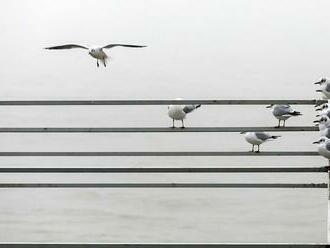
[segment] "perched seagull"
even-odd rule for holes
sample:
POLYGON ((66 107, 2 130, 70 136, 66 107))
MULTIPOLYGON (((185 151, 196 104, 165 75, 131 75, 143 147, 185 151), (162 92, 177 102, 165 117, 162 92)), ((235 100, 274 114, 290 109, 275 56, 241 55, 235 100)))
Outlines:
MULTIPOLYGON (((201 104, 197 104, 199 105, 169 105, 168 108, 168 115, 172 120, 173 121, 172 128, 175 128, 174 122, 176 121, 174 120, 181 120, 182 124, 182 128, 184 128, 184 119, 185 119, 187 114, 190 113, 201 106, 201 104)), ((182 100, 181 98, 177 98, 176 100, 182 100)))
POLYGON ((322 130, 320 130, 320 136, 323 137, 323 136, 329 139, 330 139, 330 128, 328 127, 326 128, 325 128, 322 130))
POLYGON ((313 121, 314 123, 318 123, 319 131, 322 131, 327 128, 330 127, 330 118, 327 116, 323 116, 318 120, 313 121))
POLYGON ((88 50, 89 55, 96 59, 97 61, 97 67, 99 67, 99 60, 104 63, 103 64, 106 68, 106 62, 108 58, 107 54, 102 50, 105 49, 110 49, 114 47, 120 46, 122 47, 141 48, 145 47, 147 46, 139 45, 117 44, 111 44, 101 47, 93 47, 89 48, 84 46, 73 44, 68 44, 64 45, 49 47, 44 48, 46 49, 53 50, 70 49, 75 48, 79 48, 88 50))
POLYGON ((330 110, 328 104, 329 103, 325 103, 321 105, 314 109, 317 111, 319 111, 318 115, 315 116, 317 117, 324 115, 327 115, 330 110))
POLYGON ((320 123, 318 124, 319 130, 319 132, 321 137, 323 136, 327 138, 330 138, 330 118, 327 116, 326 115, 322 116, 319 120, 314 121, 314 123, 320 123))
POLYGON ((327 107, 324 107, 318 111, 321 111, 315 116, 318 117, 326 116, 330 118, 330 109, 327 107))
POLYGON ((318 153, 322 156, 328 159, 330 159, 330 141, 329 139, 325 137, 321 137, 318 141, 313 142, 313 144, 318 144, 318 153))
POLYGON ((314 83, 314 84, 322 86, 321 87, 321 88, 317 90, 316 91, 316 92, 320 92, 323 93, 323 94, 326 99, 330 99, 330 80, 326 78, 323 78, 319 81, 314 83))
POLYGON ((293 116, 297 116, 302 115, 300 112, 296 111, 293 110, 290 105, 276 105, 272 104, 268 106, 265 108, 270 108, 272 111, 273 116, 278 119, 278 126, 276 127, 280 127, 280 124, 283 119, 283 127, 285 127, 285 121, 291 117, 293 116))
POLYGON ((245 139, 248 143, 252 144, 252 150, 250 151, 255 152, 260 152, 260 144, 261 144, 267 141, 276 139, 282 136, 276 136, 270 135, 266 133, 262 132, 241 132, 241 134, 245 134, 245 139), (257 151, 254 150, 255 145, 259 146, 257 151))

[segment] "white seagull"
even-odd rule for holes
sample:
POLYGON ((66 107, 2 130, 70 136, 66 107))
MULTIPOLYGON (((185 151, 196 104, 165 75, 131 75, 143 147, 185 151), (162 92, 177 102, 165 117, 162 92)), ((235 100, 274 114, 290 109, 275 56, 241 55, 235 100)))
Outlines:
POLYGON ((297 116, 302 115, 300 112, 296 111, 293 110, 290 105, 276 105, 272 104, 268 106, 265 108, 270 108, 272 111, 273 116, 278 119, 278 126, 276 127, 280 127, 280 124, 283 119, 283 126, 281 127, 285 127, 285 121, 291 117, 293 116, 297 116))
POLYGON ((321 137, 318 141, 313 142, 313 144, 318 144, 318 153, 322 156, 328 159, 330 159, 330 141, 329 139, 325 137, 321 137))
POLYGON ((321 87, 321 88, 317 90, 316 91, 316 92, 320 92, 323 93, 323 94, 326 99, 330 99, 330 80, 326 78, 323 78, 319 81, 314 83, 314 84, 322 86, 321 87))
POLYGON ((319 113, 315 116, 318 117, 325 115, 330 116, 330 110, 328 104, 329 103, 325 103, 319 106, 314 110, 319 111, 319 113))
POLYGON ((319 132, 320 131, 326 130, 325 129, 330 127, 330 120, 328 116, 326 115, 324 115, 318 120, 313 121, 313 123, 318 123, 319 132))
POLYGON ((268 134, 264 132, 247 132, 243 131, 245 132, 241 132, 241 134, 245 134, 245 139, 248 143, 252 144, 252 150, 250 151, 255 152, 260 152, 260 145, 265 142, 271 140, 277 139, 278 138, 282 136, 276 136, 268 134), (254 150, 255 145, 259 146, 257 151, 254 150))
POLYGON ((97 61, 97 67, 99 67, 99 60, 104 63, 103 64, 106 68, 106 62, 108 58, 107 54, 102 50, 105 49, 111 49, 111 48, 119 46, 123 47, 140 48, 147 47, 143 45, 138 45, 118 44, 111 44, 101 47, 87 47, 79 45, 73 44, 65 44, 67 45, 54 46, 50 47, 46 47, 45 49, 54 50, 68 49, 79 48, 83 49, 88 50, 89 55, 96 59, 97 61))
MULTIPOLYGON (((175 128, 174 122, 176 121, 174 120, 181 120, 182 124, 182 127, 180 128, 184 128, 184 119, 185 119, 187 114, 190 113, 201 106, 200 104, 196 105, 169 105, 168 108, 168 115, 172 120, 172 128, 175 128)), ((178 98, 174 100, 183 100, 180 98, 178 98)))

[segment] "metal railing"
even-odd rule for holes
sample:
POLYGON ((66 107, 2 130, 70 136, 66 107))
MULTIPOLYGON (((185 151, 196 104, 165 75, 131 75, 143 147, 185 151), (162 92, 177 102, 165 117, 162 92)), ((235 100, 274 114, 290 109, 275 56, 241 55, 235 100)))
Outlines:
MULTIPOLYGON (((329 166, 299 167, 277 166, 279 167, 224 167, 170 168, 161 167, 149 168, 84 168, 78 167, 56 168, 30 168, 4 167, 0 168, 0 173, 325 173, 329 174, 329 166)), ((184 128, 144 127, 92 127, 0 127, 0 133, 117 133, 138 133, 209 132, 231 132, 254 131, 278 131, 285 132, 318 131, 317 127, 313 126, 279 127, 194 127, 184 128)), ((119 188, 318 188, 322 189, 329 188, 329 179, 327 183, 210 183, 0 183, 0 188, 119 188)), ((47 105, 51 106, 68 105, 157 105, 180 104, 227 105, 249 105, 272 104, 290 104, 319 105, 328 101, 322 100, 96 100, 92 101, 88 100, 32 100, 28 101, 0 101, 1 106, 40 106, 47 105)), ((165 152, 157 151, 152 152, 148 151, 142 152, 130 151, 116 152, 107 151, 103 152, 0 152, 0 157, 7 156, 110 156, 319 156, 316 151, 278 151, 254 153, 240 151, 236 152, 226 151, 190 151, 180 152, 169 151, 165 152)), ((206 247, 219 247, 223 248, 250 247, 329 247, 329 244, 98 244, 48 244, 26 243, 0 243, 0 246, 9 247, 103 247, 121 248, 128 247, 178 247, 183 248, 206 247)))

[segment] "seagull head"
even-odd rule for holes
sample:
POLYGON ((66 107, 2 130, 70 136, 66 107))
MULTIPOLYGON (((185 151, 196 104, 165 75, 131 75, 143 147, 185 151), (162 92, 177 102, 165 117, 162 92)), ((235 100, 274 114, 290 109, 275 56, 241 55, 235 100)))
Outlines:
POLYGON ((324 144, 328 139, 326 137, 322 137, 317 141, 313 142, 313 144, 324 144))
POLYGON ((324 110, 328 108, 328 104, 326 103, 323 104, 319 107, 314 110, 319 111, 320 111, 324 110))
POLYGON ((326 116, 323 116, 319 119, 312 122, 315 123, 319 123, 319 125, 325 125, 325 127, 328 127, 330 123, 329 124, 330 119, 326 116))
POLYGON ((318 85, 316 84, 320 85, 324 83, 328 82, 327 78, 321 78, 320 80, 314 83, 314 84, 318 85))

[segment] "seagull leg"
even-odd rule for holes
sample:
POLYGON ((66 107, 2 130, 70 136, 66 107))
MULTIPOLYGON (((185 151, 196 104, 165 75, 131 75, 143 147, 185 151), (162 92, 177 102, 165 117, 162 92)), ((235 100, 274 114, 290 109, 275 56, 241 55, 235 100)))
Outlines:
POLYGON ((97 58, 97 67, 99 67, 99 63, 97 58))
POLYGON ((285 121, 287 120, 284 120, 283 123, 283 127, 285 127, 285 121))
POLYGON ((255 152, 259 153, 260 151, 260 145, 258 145, 258 150, 255 152))
POLYGON ((172 128, 176 128, 175 127, 174 121, 175 122, 173 118, 172 121, 172 128))
POLYGON ((278 126, 275 126, 275 128, 279 128, 280 126, 280 124, 281 120, 278 120, 278 126))
POLYGON ((103 60, 104 67, 106 67, 106 63, 104 59, 103 60))
POLYGON ((184 123, 183 119, 182 121, 181 119, 182 125, 181 129, 182 128, 185 128, 184 123))
POLYGON ((252 148, 251 152, 254 152, 254 146, 256 146, 252 144, 252 148))

